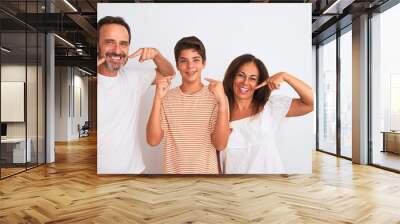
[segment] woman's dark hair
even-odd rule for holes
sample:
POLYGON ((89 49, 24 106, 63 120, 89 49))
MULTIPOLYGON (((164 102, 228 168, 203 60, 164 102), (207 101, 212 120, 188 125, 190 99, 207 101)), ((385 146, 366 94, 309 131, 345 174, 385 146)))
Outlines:
MULTIPOLYGON (((242 65, 249 63, 254 63, 259 71, 259 75, 257 85, 269 78, 268 72, 266 67, 263 62, 254 56, 250 54, 245 54, 236 58, 231 62, 226 71, 223 82, 224 89, 226 94, 228 98, 230 111, 232 111, 235 102, 234 100, 233 83, 239 70, 242 65)), ((252 102, 253 111, 253 115, 259 112, 264 106, 268 100, 271 93, 268 87, 261 87, 254 92, 252 102)))

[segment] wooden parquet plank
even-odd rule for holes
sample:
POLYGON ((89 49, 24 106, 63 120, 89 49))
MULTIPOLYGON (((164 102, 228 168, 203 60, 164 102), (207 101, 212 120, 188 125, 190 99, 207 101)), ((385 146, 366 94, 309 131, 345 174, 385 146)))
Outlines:
POLYGON ((56 163, 42 166, 0 181, 0 223, 159 223, 369 223, 400 223, 400 175, 372 167, 352 164, 351 162, 318 152, 313 152, 313 175, 233 175, 221 177, 215 176, 174 176, 96 175, 96 140, 94 136, 67 143, 56 144, 56 163))

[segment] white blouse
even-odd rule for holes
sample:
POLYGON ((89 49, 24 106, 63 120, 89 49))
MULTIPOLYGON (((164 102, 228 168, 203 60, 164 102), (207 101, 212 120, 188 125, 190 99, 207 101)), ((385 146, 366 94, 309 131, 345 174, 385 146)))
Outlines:
POLYGON ((222 169, 225 174, 278 174, 286 172, 280 157, 276 142, 276 133, 281 123, 285 118, 291 104, 292 98, 285 96, 274 95, 270 97, 263 110, 259 113, 253 116, 230 122, 231 132, 226 149, 222 151, 221 156, 222 169))

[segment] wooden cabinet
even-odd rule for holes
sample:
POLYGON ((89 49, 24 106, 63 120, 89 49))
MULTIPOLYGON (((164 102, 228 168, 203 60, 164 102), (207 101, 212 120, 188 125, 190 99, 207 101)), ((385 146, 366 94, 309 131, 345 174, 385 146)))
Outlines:
POLYGON ((383 134, 383 152, 390 152, 400 154, 400 131, 391 131, 389 132, 382 132, 383 134))

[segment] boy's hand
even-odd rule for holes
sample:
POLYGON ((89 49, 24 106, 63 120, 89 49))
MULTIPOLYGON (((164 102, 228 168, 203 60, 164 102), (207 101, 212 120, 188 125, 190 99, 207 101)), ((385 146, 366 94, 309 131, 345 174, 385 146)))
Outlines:
POLYGON ((166 95, 170 87, 170 85, 172 77, 160 77, 155 80, 156 88, 156 90, 155 97, 159 99, 163 99, 166 95))
POLYGON ((159 51, 155 48, 140 48, 132 54, 127 57, 130 58, 134 58, 140 56, 138 60, 140 61, 138 62, 143 62, 147 60, 154 59, 158 54, 159 56, 159 51))
POLYGON ((224 91, 223 83, 220 81, 209 78, 205 78, 205 80, 209 82, 208 89, 209 87, 210 92, 212 92, 216 98, 218 104, 226 106, 227 102, 227 98, 224 91))

